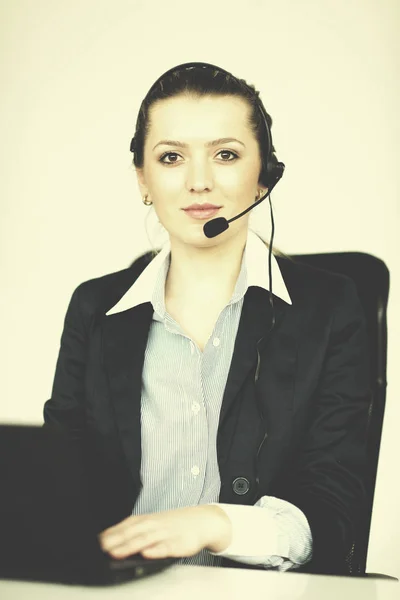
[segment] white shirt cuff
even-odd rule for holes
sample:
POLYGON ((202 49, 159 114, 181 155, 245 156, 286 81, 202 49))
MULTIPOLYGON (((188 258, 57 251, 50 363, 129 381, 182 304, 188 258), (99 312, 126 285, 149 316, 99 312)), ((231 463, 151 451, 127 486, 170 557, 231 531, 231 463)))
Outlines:
POLYGON ((254 506, 218 503, 210 503, 218 506, 225 511, 232 524, 232 542, 224 551, 210 554, 222 556, 250 564, 263 564, 270 566, 282 566, 282 570, 303 564, 312 558, 312 537, 308 522, 304 514, 299 508, 288 502, 271 496, 263 496, 254 506))

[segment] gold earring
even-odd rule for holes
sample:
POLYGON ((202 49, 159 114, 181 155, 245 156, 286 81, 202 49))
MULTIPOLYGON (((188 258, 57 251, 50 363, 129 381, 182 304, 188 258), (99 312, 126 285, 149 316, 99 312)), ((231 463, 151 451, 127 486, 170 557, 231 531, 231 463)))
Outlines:
POLYGON ((147 202, 148 194, 146 194, 143 199, 143 203, 147 206, 148 206, 152 205, 152 201, 147 202))
POLYGON ((263 194, 263 190, 262 189, 258 191, 258 196, 255 197, 255 201, 259 200, 259 198, 260 200, 263 194))

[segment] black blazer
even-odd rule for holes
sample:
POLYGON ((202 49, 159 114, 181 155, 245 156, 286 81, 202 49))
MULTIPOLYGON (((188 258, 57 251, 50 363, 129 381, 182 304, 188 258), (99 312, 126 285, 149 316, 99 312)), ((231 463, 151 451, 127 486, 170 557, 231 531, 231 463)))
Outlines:
MULTIPOLYGON (((353 542, 356 524, 365 502, 366 456, 366 432, 370 394, 368 346, 364 315, 353 281, 346 277, 276 256, 292 301, 292 306, 274 295, 276 323, 270 334, 271 312, 267 290, 250 286, 245 296, 230 369, 223 397, 217 436, 217 452, 221 481, 220 503, 254 504, 264 494, 289 501, 300 508, 307 517, 313 537, 313 559, 301 570, 318 573, 347 573, 345 558, 353 542), (238 477, 246 478, 251 486, 246 494, 238 495, 232 483, 238 477), (259 377, 256 384, 257 341, 264 336, 258 348, 260 356, 259 377), (268 434, 260 449, 265 429, 268 434), (255 482, 258 463, 259 483, 255 482), (259 405, 265 421, 260 420, 259 405)), ((104 315, 124 294, 151 260, 151 253, 145 253, 129 268, 81 283, 74 291, 66 314, 51 398, 44 404, 45 425, 57 425, 67 429, 81 447, 88 469, 94 516, 99 531, 129 516, 140 490, 141 440, 140 409, 142 374, 146 344, 153 311, 150 302, 119 313, 104 315)), ((224 559, 224 566, 247 566, 224 559)))

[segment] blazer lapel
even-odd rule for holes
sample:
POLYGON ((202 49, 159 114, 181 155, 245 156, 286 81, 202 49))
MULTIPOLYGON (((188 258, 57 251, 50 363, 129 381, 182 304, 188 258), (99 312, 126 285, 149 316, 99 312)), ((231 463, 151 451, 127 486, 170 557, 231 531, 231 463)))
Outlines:
POLYGON ((258 287, 250 287, 245 296, 231 363, 223 398, 220 415, 220 425, 222 425, 237 394, 250 369, 254 368, 257 363, 257 342, 261 340, 258 347, 260 352, 268 342, 271 335, 274 335, 285 312, 288 305, 274 297, 275 326, 271 332, 272 318, 272 309, 269 302, 269 293, 258 287))
POLYGON ((146 345, 154 307, 149 303, 145 303, 123 312, 109 315, 104 317, 103 326, 103 351, 104 365, 108 378, 112 404, 123 448, 135 482, 140 486, 141 444, 141 402, 142 372, 146 345))
MULTIPOLYGON (((299 314, 296 309, 279 298, 274 296, 275 325, 271 331, 272 310, 269 301, 268 292, 260 288, 249 288, 245 297, 231 364, 221 408, 217 439, 217 451, 221 477, 221 481, 229 481, 230 476, 247 476, 251 473, 253 459, 248 447, 258 447, 265 432, 261 432, 260 439, 253 441, 248 436, 257 435, 258 429, 257 424, 250 432, 244 429, 248 425, 229 418, 230 409, 235 405, 238 394, 245 393, 244 402, 254 402, 248 393, 260 394, 268 437, 266 439, 263 467, 260 479, 263 490, 268 489, 269 484, 280 465, 289 442, 293 423, 293 403, 297 365, 297 352, 300 336, 299 314), (256 371, 257 359, 257 343, 260 339, 258 350, 262 356, 262 380, 257 384, 253 383, 243 389, 243 384, 250 371, 256 371), (241 435, 235 436, 239 430, 241 435)), ((222 486, 219 502, 251 501, 251 497, 245 499, 232 494, 231 485, 222 486)))

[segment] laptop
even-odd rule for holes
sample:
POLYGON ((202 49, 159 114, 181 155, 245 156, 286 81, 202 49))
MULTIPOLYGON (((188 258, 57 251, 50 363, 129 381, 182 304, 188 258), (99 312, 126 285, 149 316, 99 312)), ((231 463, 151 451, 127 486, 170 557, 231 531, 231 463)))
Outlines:
POLYGON ((0 578, 31 580, 82 585, 112 585, 159 572, 177 562, 179 558, 146 559, 139 553, 123 559, 114 559, 101 549, 91 514, 87 484, 78 451, 71 440, 60 431, 40 426, 0 425, 0 578))

